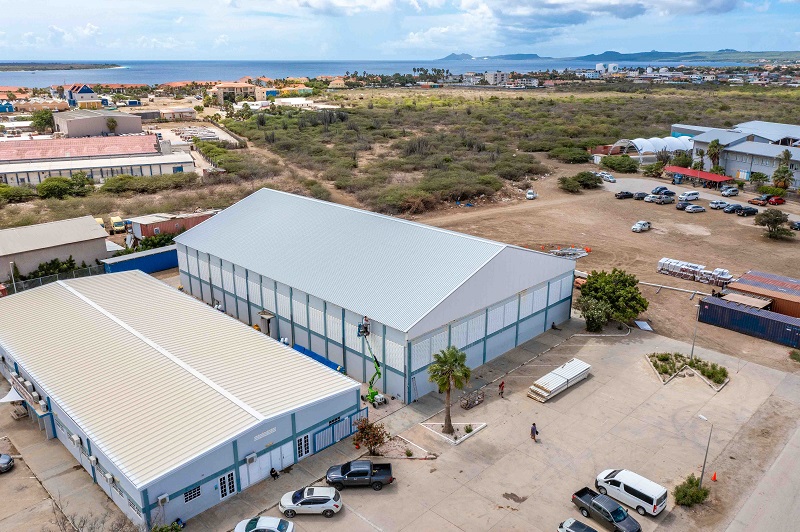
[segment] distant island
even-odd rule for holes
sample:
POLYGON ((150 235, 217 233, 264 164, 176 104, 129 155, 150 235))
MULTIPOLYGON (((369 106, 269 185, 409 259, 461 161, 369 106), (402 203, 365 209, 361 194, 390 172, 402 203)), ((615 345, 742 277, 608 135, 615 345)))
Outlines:
POLYGON ((84 63, 30 63, 6 62, 0 64, 0 72, 25 71, 42 71, 65 70, 88 70, 101 69, 118 68, 121 66, 116 64, 84 63))
POLYGON ((800 51, 766 51, 760 52, 740 51, 729 49, 724 49, 716 51, 675 52, 654 51, 631 53, 623 53, 615 51, 608 51, 598 54, 593 54, 576 57, 553 58, 540 56, 536 54, 517 54, 486 56, 475 56, 465 53, 454 53, 438 60, 443 61, 492 60, 515 60, 552 59, 604 62, 612 62, 617 61, 651 63, 668 61, 673 62, 679 61, 694 62, 718 62, 751 63, 762 61, 800 61, 800 51))

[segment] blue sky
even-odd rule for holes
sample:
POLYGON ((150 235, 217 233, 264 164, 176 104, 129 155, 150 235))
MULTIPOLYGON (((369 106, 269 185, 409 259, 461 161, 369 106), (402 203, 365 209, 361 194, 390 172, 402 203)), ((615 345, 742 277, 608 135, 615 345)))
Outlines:
POLYGON ((684 51, 732 48, 739 50, 800 50, 800 0, 413 0, 115 0, 81 0, 76 10, 65 4, 47 1, 15 10, 13 22, 0 27, 0 46, 5 60, 255 59, 263 60, 326 59, 433 59, 455 52, 488 55, 512 53, 536 53, 543 56, 565 57, 612 50, 627 52, 654 50, 684 51))

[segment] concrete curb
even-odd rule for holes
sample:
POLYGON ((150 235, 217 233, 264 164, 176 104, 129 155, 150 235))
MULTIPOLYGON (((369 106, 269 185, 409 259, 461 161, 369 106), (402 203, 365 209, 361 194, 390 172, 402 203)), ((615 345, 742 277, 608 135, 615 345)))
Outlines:
POLYGON ((664 386, 677 377, 684 370, 690 371, 702 380, 717 393, 721 391, 730 381, 729 377, 720 385, 718 386, 710 381, 697 370, 685 364, 681 367, 671 376, 665 381, 663 379, 660 374, 655 368, 650 358, 646 353, 645 357, 650 366, 664 386))

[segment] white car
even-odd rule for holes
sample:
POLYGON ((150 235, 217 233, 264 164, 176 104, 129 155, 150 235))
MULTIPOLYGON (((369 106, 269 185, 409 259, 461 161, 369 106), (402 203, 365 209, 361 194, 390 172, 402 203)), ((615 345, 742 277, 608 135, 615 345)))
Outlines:
POLYGON ((659 195, 654 194, 650 194, 645 197, 644 200, 646 202, 654 203, 659 197, 659 195))
POLYGON ((706 210, 705 208, 699 205, 689 205, 683 210, 688 213, 694 213, 705 212, 706 210))
POLYGON ((529 200, 533 200, 537 198, 539 196, 532 190, 528 190, 526 193, 526 199, 529 200))
POLYGON ((699 198, 699 192, 695 191, 689 191, 687 192, 681 193, 678 197, 679 202, 680 201, 689 201, 698 200, 699 198))
POLYGON ((709 207, 712 209, 724 209, 728 204, 728 202, 721 200, 714 200, 710 202, 709 207))
POLYGON ((727 188, 722 191, 722 196, 727 197, 738 196, 739 192, 738 188, 734 187, 730 187, 732 188, 727 188))
POLYGON ((321 514, 328 518, 332 517, 340 511, 343 506, 340 494, 337 490, 331 487, 312 486, 284 494, 281 499, 278 508, 287 518, 292 518, 297 514, 305 513, 312 514, 321 514))
POLYGON ((602 175, 601 173, 601 177, 604 181, 612 183, 616 183, 616 179, 612 175, 607 173, 603 173, 602 175))
POLYGON ((294 528, 294 524, 283 519, 273 517, 261 516, 239 522, 234 529, 234 532, 293 532, 294 528))
POLYGON ((638 233, 641 232, 647 231, 651 229, 651 225, 650 222, 646 221, 639 221, 633 225, 631 230, 638 233))
POLYGON ((609 469, 601 472, 596 478, 595 485, 601 495, 606 495, 635 509, 642 516, 649 514, 655 516, 665 509, 668 495, 667 489, 656 483, 631 471, 622 469, 613 470, 609 469))

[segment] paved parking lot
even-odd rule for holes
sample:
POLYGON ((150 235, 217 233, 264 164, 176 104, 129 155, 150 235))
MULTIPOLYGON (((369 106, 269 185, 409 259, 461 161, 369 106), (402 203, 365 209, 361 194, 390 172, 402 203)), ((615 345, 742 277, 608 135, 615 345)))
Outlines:
MULTIPOLYGON (((332 520, 308 515, 294 518, 298 530, 556 530, 558 523, 569 517, 582 518, 571 502, 571 494, 583 486, 591 486, 597 473, 608 468, 630 468, 671 489, 691 472, 699 475, 711 424, 697 417, 701 413, 714 423, 706 481, 712 488, 711 500, 700 511, 674 507, 671 496, 666 511, 656 518, 636 516, 645 530, 725 530, 752 492, 740 487, 757 485, 761 476, 796 431, 800 417, 799 377, 753 364, 745 364, 721 392, 716 393, 697 377, 678 378, 663 386, 642 355, 653 351, 688 350, 688 345, 637 330, 622 338, 573 337, 506 377, 506 393, 502 400, 495 393, 495 383, 487 388, 487 401, 469 412, 455 406, 453 422, 486 422, 489 426, 456 447, 416 424, 401 435, 439 455, 437 460, 391 460, 398 481, 379 493, 371 490, 343 490, 344 510, 332 520), (593 364, 590 378, 543 405, 526 397, 526 388, 540 376, 574 356, 593 364), (529 438, 530 423, 535 421, 540 431, 540 443, 529 438), (710 483, 711 472, 718 471, 719 482, 710 483)), ((476 383, 488 382, 558 341, 555 331, 475 371, 476 383)), ((737 362, 734 358, 699 349, 697 355, 724 364, 735 373, 737 362)), ((751 519, 746 512, 736 519, 751 519)), ((270 509, 269 515, 278 515, 277 508, 270 509)))

